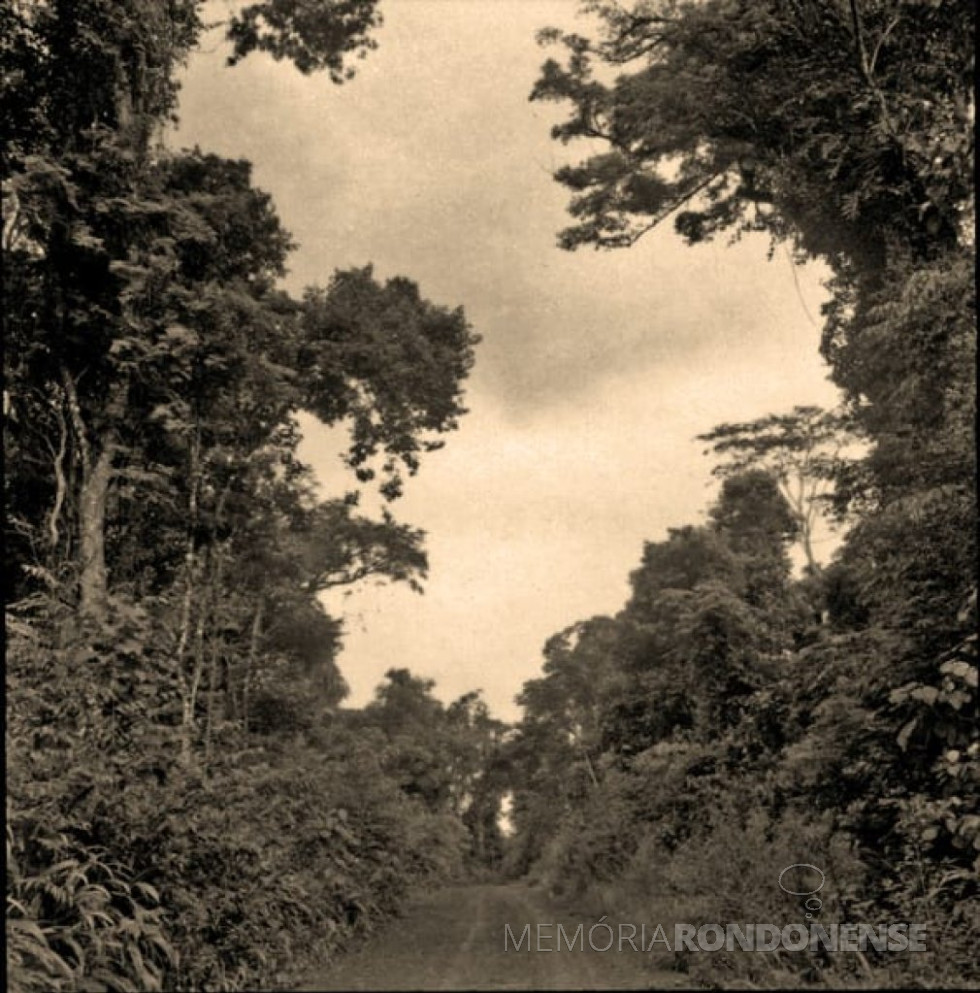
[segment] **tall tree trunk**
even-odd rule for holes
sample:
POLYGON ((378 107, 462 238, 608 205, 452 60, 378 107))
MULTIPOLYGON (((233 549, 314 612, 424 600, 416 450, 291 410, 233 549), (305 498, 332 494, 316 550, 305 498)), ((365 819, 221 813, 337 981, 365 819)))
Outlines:
MULTIPOLYGON (((184 698, 182 748, 184 761, 190 764, 197 727, 197 705, 202 682, 206 667, 204 630, 208 615, 206 598, 201 596, 198 606, 193 639, 192 656, 193 660, 188 687, 184 698)), ((206 563, 201 571, 206 573, 206 563)))
MULTIPOLYGON (((209 582, 208 620, 212 628, 208 648, 206 715, 204 738, 205 763, 210 763, 212 756, 212 746, 217 700, 217 685, 220 666, 220 639, 216 630, 217 624, 219 599, 223 574, 223 548, 219 546, 208 556, 213 565, 209 582)), ((202 625, 201 651, 204 650, 202 625)))
MULTIPOLYGON (((114 459, 118 446, 118 437, 111 427, 106 430, 98 453, 94 458, 80 407, 75 382, 66 369, 62 368, 62 380, 67 400, 68 410, 76 440, 81 473, 78 507, 79 547, 79 612, 82 617, 98 621, 105 620, 108 604, 108 579, 105 550, 106 511, 114 459)), ((116 423, 125 414, 128 384, 124 381, 116 384, 112 389, 106 411, 109 424, 116 423)))
POLYGON ((779 489, 789 505, 791 512, 799 527, 798 540, 805 557, 808 571, 813 576, 821 575, 822 568, 815 558, 812 544, 815 500, 815 485, 808 494, 806 486, 807 472, 805 468, 797 474, 795 492, 785 477, 778 480, 779 489))
POLYGON ((192 536, 188 541, 185 557, 185 585, 182 600, 178 640, 176 651, 176 665, 178 684, 181 698, 180 761, 185 767, 190 766, 193 758, 192 754, 194 714, 194 701, 185 667, 185 658, 190 635, 194 588, 195 557, 192 536))
POLYGON ((594 789, 599 791, 600 785, 594 770, 593 764, 584 746, 580 745, 580 750, 582 754, 590 780, 594 789))
POLYGON ((482 868, 486 866, 486 843, 485 839, 486 831, 482 810, 476 823, 475 828, 474 846, 477 864, 482 868))
POLYGON ((186 767, 193 764, 193 745, 196 701, 203 661, 199 652, 194 652, 194 664, 191 674, 187 672, 185 661, 191 636, 191 628, 195 589, 198 567, 196 548, 196 534, 198 518, 198 490, 200 482, 200 437, 196 430, 191 440, 189 460, 189 482, 188 523, 185 552, 184 575, 185 583, 181 609, 176 657, 177 677, 181 698, 182 712, 180 734, 180 762, 186 767))
POLYGON ((52 447, 52 460, 56 489, 52 508, 48 518, 48 532, 51 551, 51 562, 54 563, 60 540, 60 532, 59 523, 68 492, 68 482, 65 471, 65 461, 68 450, 68 428, 61 405, 60 398, 53 406, 58 428, 58 443, 57 448, 52 447))
POLYGON ((802 546, 810 575, 819 576, 823 570, 815 558, 812 546, 812 537, 810 524, 806 523, 803 527, 801 537, 802 546))
POLYGON ((212 637, 209 656, 207 705, 205 731, 205 742, 204 747, 206 764, 211 762, 213 749, 213 738, 215 718, 217 711, 217 687, 219 668, 219 642, 217 637, 212 637))
POLYGON ((236 696, 236 691, 234 683, 235 676, 232 664, 224 654, 220 659, 221 674, 221 684, 223 688, 223 699, 222 718, 227 721, 237 721, 239 717, 239 701, 236 696))
POLYGON ((89 465, 83 475, 79 506, 80 574, 79 584, 80 602, 79 610, 83 617, 98 621, 105 620, 108 604, 108 583, 105 550, 105 531, 106 509, 115 446, 109 442, 102 449, 93 463, 89 465))
POLYGON ((257 660, 262 630, 264 607, 264 601, 260 600, 253 619, 249 649, 242 681, 242 700, 241 715, 243 728, 248 729, 248 709, 250 684, 254 665, 257 660))

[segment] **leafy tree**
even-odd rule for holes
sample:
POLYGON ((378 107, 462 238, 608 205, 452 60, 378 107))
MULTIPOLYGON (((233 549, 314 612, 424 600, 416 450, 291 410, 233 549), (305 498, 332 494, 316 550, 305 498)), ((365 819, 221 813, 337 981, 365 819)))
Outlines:
POLYGON ((766 609, 772 619, 788 607, 790 567, 787 545, 802 530, 798 519, 772 476, 762 470, 749 470, 725 479, 717 502, 710 512, 712 523, 725 538, 739 559, 744 580, 743 597, 755 607, 766 609))
POLYGON ((844 4, 829 0, 681 3, 670 0, 621 4, 600 0, 586 5, 598 18, 598 40, 547 30, 542 40, 565 46, 567 62, 547 61, 531 98, 570 102, 571 117, 553 131, 562 142, 585 138, 602 142, 609 149, 559 171, 556 178, 574 192, 571 211, 579 222, 563 233, 562 244, 626 245, 670 215, 683 235, 694 242, 722 229, 766 231, 779 238, 792 234, 801 250, 833 259, 881 260, 894 236, 927 253, 936 242, 955 243, 960 236, 960 220, 971 196, 972 6, 964 2, 932 3, 927 0, 857 0, 844 4), (606 67, 619 73, 608 83, 606 67))
POLYGON ((406 582, 417 591, 421 591, 421 582, 427 575, 427 558, 422 547, 425 533, 405 525, 397 524, 389 512, 384 509, 381 521, 352 515, 352 504, 344 499, 319 503, 304 516, 291 535, 292 553, 305 591, 318 593, 334 587, 354 584, 373 576, 406 582))
POLYGON ((409 797, 418 797, 431 811, 443 811, 451 801, 451 761, 445 750, 445 707, 431 694, 435 684, 433 680, 415 677, 406 669, 388 669, 385 682, 377 688, 374 701, 364 709, 363 719, 366 724, 377 728, 384 734, 385 742, 382 758, 382 767, 409 797))
POLYGON ((598 754, 599 724, 603 690, 611 671, 611 663, 616 646, 617 626, 612 618, 596 617, 566 629, 548 640, 544 647, 544 678, 527 682, 517 701, 525 708, 526 720, 530 722, 547 722, 567 754, 566 762, 573 767, 581 767, 593 787, 598 785, 595 763, 598 754))
POLYGON ((247 4, 231 18, 227 33, 235 48, 228 64, 234 65, 254 50, 266 52, 278 60, 289 59, 303 73, 326 70, 333 82, 339 83, 353 76, 355 70, 347 64, 347 56, 353 53, 361 59, 377 45, 370 33, 382 24, 375 0, 268 0, 264 2, 247 4))
MULTIPOLYGON (((10 135, 15 153, 76 147, 100 129, 114 130, 137 148, 144 147, 160 120, 175 110, 178 88, 174 71, 209 27, 201 20, 205 0, 176 0, 164 8, 150 0, 78 0, 43 0, 36 2, 5 0, 0 11, 6 29, 4 95, 13 127, 10 135)), ((304 74, 325 69, 334 83, 350 77, 349 56, 362 57, 377 45, 370 34, 381 24, 376 0, 262 0, 238 5, 223 26, 233 46, 232 65, 255 51, 266 51, 278 59, 289 59, 304 74)), ((19 155, 13 154, 8 162, 17 173, 19 155)))
MULTIPOLYGON (((343 631, 317 600, 323 589, 375 577, 419 585, 427 570, 421 531, 357 514, 355 498, 322 501, 297 453, 301 409, 352 431, 348 463, 366 480, 383 454, 382 491, 391 500, 439 434, 455 427, 475 339, 462 313, 431 305, 407 278, 376 283, 369 268, 336 274, 330 285, 295 301, 277 288, 291 244, 268 195, 252 186, 250 165, 194 150, 171 154, 159 146, 160 128, 176 109, 175 69, 202 37, 202 1, 0 0, 2 88, 11 133, 2 167, 8 362, 4 393, 10 656, 9 665, 8 969, 13 990, 258 988, 302 968, 303 947, 328 951, 353 930, 392 912, 409 882, 448 876, 467 848, 461 821, 410 799, 377 760, 378 732, 354 741, 336 709, 347 690, 335 662, 343 631)), ((350 56, 368 51, 378 19, 373 0, 310 3, 270 0, 231 12, 232 62, 257 49, 346 79, 350 56)), ((450 773, 436 748, 414 783, 441 802, 450 773)))
POLYGON ((832 483, 850 464, 842 449, 855 443, 854 433, 845 414, 828 412, 815 407, 796 407, 787 415, 772 415, 747 423, 730 423, 717 426, 712 431, 698 436, 699 440, 711 443, 708 452, 726 459, 714 467, 713 474, 727 480, 750 469, 759 469, 769 474, 775 481, 794 518, 794 531, 802 546, 810 573, 818 572, 820 568, 813 551, 813 531, 818 514, 827 501, 832 483))
POLYGON ((655 604, 657 596, 665 590, 692 590, 701 582, 709 580, 728 580, 738 583, 738 563, 732 551, 716 530, 692 526, 668 529, 668 539, 661 542, 645 542, 640 567, 630 574, 631 596, 627 610, 638 617, 655 604))
MULTIPOLYGON (((197 342, 212 337, 224 314, 229 325, 280 336, 295 319, 297 308, 272 292, 291 242, 279 226, 268 197, 250 188, 248 165, 195 154, 164 159, 151 151, 153 131, 176 106, 175 68, 197 41, 202 29, 197 0, 162 9, 143 0, 128 0, 122 7, 101 0, 27 5, 7 0, 2 12, 13 39, 7 48, 6 94, 19 125, 5 167, 5 238, 13 253, 7 281, 14 291, 12 384, 7 396, 11 422, 29 432, 40 414, 42 435, 55 438, 44 475, 55 478, 51 496, 41 479, 26 485, 23 504, 36 506, 38 495, 52 510, 47 520, 48 544, 75 543, 62 558, 76 565, 83 611, 103 616, 108 584, 106 557, 107 503, 118 472, 154 473, 140 465, 139 439, 124 437, 127 427, 151 421, 140 407, 156 397, 153 416, 187 424, 193 411, 177 409, 160 389, 160 374, 190 375, 187 363, 196 363, 198 403, 202 387, 229 390, 227 357, 205 357, 197 342), (74 530, 58 521, 63 512, 78 516, 74 530)), ((247 5, 230 23, 238 59, 258 47, 299 61, 304 71, 326 67, 339 79, 348 52, 366 52, 377 19, 373 2, 298 4, 276 2, 247 5)), ((296 397, 282 376, 270 394, 281 413, 255 411, 269 429, 275 429, 296 397)), ((260 345, 266 377, 296 364, 288 340, 271 347, 260 345)), ((29 519, 18 524, 17 541, 23 556, 53 566, 52 556, 40 551, 29 519)), ((360 452, 380 442, 370 426, 370 405, 358 404, 360 452)), ((393 450, 403 456, 414 444, 403 414, 393 450)), ((34 441, 10 439, 18 454, 32 461, 34 441)), ((451 416, 429 412, 426 428, 442 430, 451 416)), ((332 416, 337 403, 311 394, 310 401, 332 416)), ((470 359, 463 356, 454 370, 465 376, 470 359)), ((471 347, 467 329, 452 344, 471 347)), ((198 484, 196 467, 190 466, 191 489, 198 484)), ((402 391, 402 404, 417 399, 402 391)), ((185 459, 200 462, 201 450, 185 459)))
POLYGON ((446 708, 448 750, 452 764, 450 793, 452 810, 468 829, 471 840, 470 856, 474 866, 481 869, 494 869, 503 857, 504 842, 500 822, 503 795, 509 787, 508 768, 503 753, 504 736, 508 727, 492 717, 478 690, 464 694, 446 708))
POLYGON ((411 475, 417 471, 421 453, 442 447, 434 435, 454 429, 465 410, 461 403, 461 385, 473 365, 473 348, 478 341, 461 310, 438 307, 422 299, 416 284, 402 276, 377 284, 369 267, 336 273, 327 289, 309 288, 303 300, 303 344, 299 354, 300 367, 307 371, 303 406, 327 424, 349 419, 352 437, 346 460, 364 482, 376 474, 368 462, 380 451, 384 453, 382 493, 391 500, 402 492, 401 464, 411 475))
MULTIPOLYGON (((688 878, 715 844, 718 871, 730 862, 731 837, 749 831, 771 866, 778 835, 804 831, 807 859, 836 839, 860 855, 843 913, 953 921, 961 934, 977 934, 975 868, 967 851, 978 825, 968 808, 978 744, 960 717, 974 697, 976 566, 974 225, 973 5, 929 0, 739 0, 604 2, 585 3, 597 26, 594 38, 548 30, 542 40, 564 46, 565 60, 546 62, 532 96, 571 108, 553 137, 587 144, 586 158, 555 175, 571 192, 572 223, 559 237, 564 248, 628 246, 668 218, 687 242, 759 232, 831 267, 821 348, 846 396, 845 415, 803 407, 749 422, 721 425, 705 435, 724 485, 707 528, 674 529, 666 542, 648 543, 617 630, 603 712, 604 794, 599 803, 569 796, 547 852, 536 854, 548 878, 571 875, 579 889, 597 879, 623 894, 688 878), (811 529, 824 496, 852 528, 827 569, 816 566, 811 529), (810 569, 802 582, 791 581, 785 547, 794 538, 802 542, 810 569), (643 840, 632 854, 614 840, 639 832, 643 840), (678 875, 650 874, 659 855, 678 875)), ((952 936, 926 968, 956 984, 976 971, 965 945, 952 936)), ((534 781, 521 804, 526 831, 547 787, 534 781)), ((918 972, 911 962, 895 970, 906 981, 918 972)))
MULTIPOLYGON (((868 462, 849 473, 848 498, 867 511, 918 489, 942 488, 958 520, 974 497, 972 423, 975 391, 973 237, 967 218, 973 211, 973 6, 963 2, 887 0, 674 3, 654 1, 626 5, 598 2, 587 5, 599 22, 597 39, 546 31, 543 40, 564 44, 567 62, 548 61, 531 97, 570 104, 571 116, 553 131, 557 140, 597 140, 608 149, 559 171, 556 178, 573 191, 570 211, 578 222, 561 235, 564 247, 627 245, 670 216, 689 242, 726 230, 734 235, 760 230, 776 241, 790 239, 800 254, 824 259, 832 268, 822 349, 854 409, 854 427, 872 446, 868 462)), ((800 454, 828 428, 816 413, 800 412, 804 420, 731 426, 733 441, 741 427, 767 445, 782 433, 800 454)))

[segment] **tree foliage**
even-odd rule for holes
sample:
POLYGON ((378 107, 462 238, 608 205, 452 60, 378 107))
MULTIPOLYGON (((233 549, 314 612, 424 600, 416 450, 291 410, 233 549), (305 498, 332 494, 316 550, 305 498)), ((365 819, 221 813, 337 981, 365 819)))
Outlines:
MULTIPOLYGON (((420 586, 428 571, 423 534, 384 510, 377 519, 358 512, 356 491, 324 499, 298 455, 301 412, 349 433, 350 483, 369 481, 380 456, 380 491, 392 501, 444 433, 456 428, 476 339, 461 310, 431 304, 409 278, 375 281, 370 267, 340 272, 295 300, 278 287, 292 244, 269 195, 253 186, 250 165, 199 150, 165 150, 158 135, 177 107, 176 69, 202 37, 202 2, 2 0, 2 91, 10 126, 3 172, 7 361, 4 395, 8 622, 8 978, 12 990, 244 989, 280 983, 307 964, 308 948, 330 954, 350 935, 394 911, 407 886, 456 872, 471 846, 460 813, 409 794, 394 765, 378 762, 374 739, 357 740, 337 712, 348 689, 336 663, 344 631, 320 601, 325 590, 374 578, 420 586)), ((303 73, 324 68, 337 82, 349 75, 349 56, 368 51, 378 19, 373 0, 303 3, 273 1, 243 6, 230 16, 233 62, 256 50, 292 60, 303 73)))
MULTIPOLYGON (((601 729, 595 789, 565 794, 560 819, 536 813, 553 796, 546 778, 527 780, 515 806, 517 869, 527 868, 550 885, 630 901, 638 893, 670 894, 677 920, 718 919, 718 880, 730 895, 726 919, 782 919, 788 909, 766 901, 772 867, 806 862, 830 868, 840 892, 820 910, 826 921, 920 919, 938 935, 927 961, 869 956, 865 970, 884 985, 977 981, 970 944, 980 932, 976 815, 976 557, 974 207, 973 4, 927 0, 643 0, 627 3, 597 1, 584 4, 597 27, 594 37, 543 31, 566 55, 546 62, 531 98, 558 101, 570 109, 554 138, 588 143, 587 157, 555 175, 573 194, 562 246, 625 247, 668 218, 687 242, 759 232, 831 267, 821 348, 846 399, 839 413, 804 407, 751 421, 719 425, 703 435, 723 485, 705 526, 670 529, 665 540, 645 544, 626 607, 610 621, 606 647, 591 669, 601 729), (820 564, 812 546, 812 526, 822 508, 850 526, 831 562, 820 564), (794 579, 786 551, 794 540, 804 545, 808 574, 794 579)), ((802 954, 794 962, 726 961, 724 973, 704 958, 682 964, 706 982, 862 984, 845 963, 802 954)), ((562 713, 577 697, 552 680, 547 712, 536 703, 543 679, 527 683, 515 750, 540 749, 540 771, 564 752, 562 713)))
POLYGON ((821 512, 830 511, 829 498, 835 482, 846 475, 856 459, 853 450, 858 440, 851 424, 854 420, 842 412, 828 412, 815 407, 797 407, 788 414, 772 415, 746 423, 728 423, 717 426, 710 432, 698 436, 698 440, 710 443, 709 452, 727 459, 714 468, 713 473, 725 479, 725 487, 730 490, 729 481, 733 473, 741 474, 750 469, 756 469, 775 481, 792 514, 792 521, 785 524, 786 533, 800 540, 809 570, 816 571, 818 566, 813 547, 814 528, 821 512))
POLYGON ((923 0, 823 0, 697 3, 657 0, 623 4, 600 0, 586 5, 599 19, 598 38, 543 31, 543 40, 563 44, 567 61, 547 61, 532 98, 570 102, 573 113, 553 131, 558 140, 597 139, 608 147, 577 166, 564 167, 556 177, 575 193, 570 211, 579 221, 562 235, 565 244, 627 245, 669 215, 686 238, 695 242, 721 229, 765 230, 777 237, 793 236, 800 250, 829 257, 880 258, 895 237, 925 252, 957 240, 959 224, 971 194, 972 4, 923 0))
POLYGON ((382 23, 377 0, 268 0, 260 3, 247 4, 232 17, 227 33, 235 48, 228 64, 234 65, 253 51, 268 52, 275 60, 289 59, 302 72, 327 71, 335 84, 351 78, 355 74, 347 58, 352 53, 361 59, 378 45, 371 34, 382 23))

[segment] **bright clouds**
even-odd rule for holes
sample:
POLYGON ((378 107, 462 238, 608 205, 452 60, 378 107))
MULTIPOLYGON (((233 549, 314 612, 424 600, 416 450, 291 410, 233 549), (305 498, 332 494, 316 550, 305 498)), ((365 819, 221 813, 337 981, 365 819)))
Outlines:
MULTIPOLYGON (((698 520, 708 499, 709 466, 693 436, 724 420, 747 419, 802 403, 835 402, 818 357, 819 272, 794 273, 782 253, 767 263, 764 243, 683 247, 666 227, 629 252, 564 254, 554 247, 567 196, 548 176, 566 154, 547 137, 558 110, 526 101, 543 54, 533 41, 534 30, 551 23, 574 24, 572 0, 387 0, 380 49, 368 58, 354 81, 340 88, 259 57, 225 73, 220 50, 194 56, 184 85, 179 142, 254 161, 256 182, 271 193, 300 247, 292 259, 291 289, 326 280, 334 269, 373 262, 380 277, 402 273, 418 281, 425 297, 450 305, 462 304, 483 340, 467 393, 471 412, 445 449, 430 457, 396 509, 399 518, 427 530, 432 573, 425 596, 368 586, 333 605, 344 610, 349 630, 341 666, 360 704, 390 665, 405 666, 437 680, 444 698, 481 686, 500 717, 515 717, 512 697, 536 670, 545 637, 576 620, 621 606, 644 539, 662 537, 664 528, 698 520)), ((331 493, 345 489, 330 438, 314 429, 304 450, 331 493)))

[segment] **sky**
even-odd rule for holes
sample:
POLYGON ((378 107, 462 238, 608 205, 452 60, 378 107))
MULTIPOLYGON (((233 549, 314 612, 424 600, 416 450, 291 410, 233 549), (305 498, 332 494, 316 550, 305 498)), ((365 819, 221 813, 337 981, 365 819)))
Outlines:
MULTIPOLYGON (((462 307, 482 342, 466 390, 467 413, 443 450, 430 454, 393 509, 398 520, 426 530, 430 569, 425 593, 368 583, 328 600, 328 610, 345 618, 345 646, 338 661, 356 707, 368 701, 388 668, 403 667, 436 681, 436 695, 446 701, 480 688, 494 715, 508 721, 520 716, 514 698, 525 680, 538 676, 546 638, 580 620, 622 608, 645 540, 662 540, 668 528, 702 521, 715 489, 697 435, 724 421, 747 420, 802 404, 835 405, 838 395, 818 354, 822 268, 794 266, 780 247, 769 261, 764 238, 687 247, 667 224, 628 250, 562 252, 555 235, 567 222, 567 193, 551 177, 555 168, 583 153, 550 140, 549 129, 563 117, 560 106, 529 103, 528 96, 546 52, 534 41, 538 29, 552 25, 588 32, 574 0, 383 0, 379 46, 342 87, 258 55, 229 70, 219 31, 211 32, 184 72, 179 128, 168 142, 253 161, 255 184, 272 194, 283 222, 298 243, 285 285, 292 291, 327 282, 335 270, 373 263, 376 277, 408 276, 433 303, 462 307)), ((315 470, 326 498, 355 486, 339 460, 337 436, 305 417, 301 455, 315 470)), ((229 10, 229 0, 214 0, 208 14, 216 20, 229 10)))

